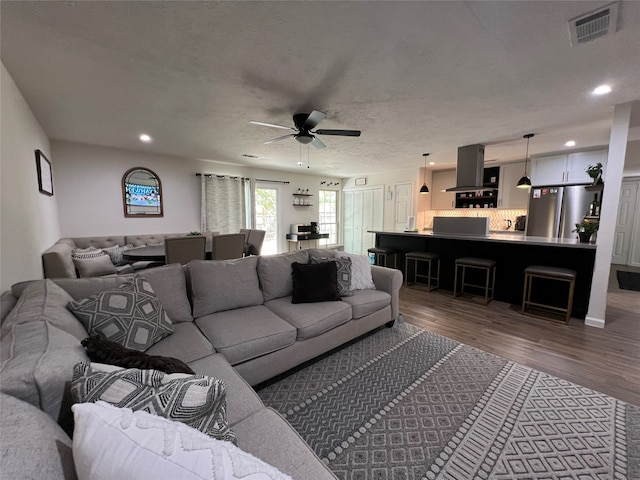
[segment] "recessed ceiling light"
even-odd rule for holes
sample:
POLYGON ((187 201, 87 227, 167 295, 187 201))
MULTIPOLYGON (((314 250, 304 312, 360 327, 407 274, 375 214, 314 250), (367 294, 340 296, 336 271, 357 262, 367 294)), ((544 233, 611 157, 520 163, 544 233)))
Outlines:
POLYGON ((303 163, 299 161, 298 163, 297 161, 297 165, 299 166, 303 166, 303 163))
POLYGON ((572 140, 565 142, 565 146, 570 147, 572 147, 576 145, 576 142, 572 140))
POLYGON ((148 134, 141 134, 139 137, 139 138, 142 142, 149 143, 153 140, 152 139, 148 134))
POLYGON ((610 93, 612 90, 610 86, 608 85, 600 85, 594 89, 592 93, 596 95, 602 95, 610 93))
POLYGON ((430 163, 429 161, 429 165, 435 165, 435 162, 431 161, 430 163))

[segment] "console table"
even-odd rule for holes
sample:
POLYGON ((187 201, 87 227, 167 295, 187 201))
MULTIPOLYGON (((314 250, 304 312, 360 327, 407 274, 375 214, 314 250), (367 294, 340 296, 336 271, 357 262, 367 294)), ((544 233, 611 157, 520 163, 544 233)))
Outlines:
POLYGON ((307 234, 290 234, 285 235, 288 243, 288 251, 297 250, 304 248, 317 247, 318 245, 318 240, 323 239, 329 239, 329 233, 307 234), (307 242, 305 247, 303 246, 303 242, 307 242))

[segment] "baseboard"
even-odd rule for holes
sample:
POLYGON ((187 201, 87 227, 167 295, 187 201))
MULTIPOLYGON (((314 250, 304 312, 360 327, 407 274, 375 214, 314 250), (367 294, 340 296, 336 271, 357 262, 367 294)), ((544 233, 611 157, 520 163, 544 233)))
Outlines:
POLYGON ((585 319, 585 325, 598 328, 603 328, 605 327, 605 323, 604 319, 602 319, 586 316, 585 319))

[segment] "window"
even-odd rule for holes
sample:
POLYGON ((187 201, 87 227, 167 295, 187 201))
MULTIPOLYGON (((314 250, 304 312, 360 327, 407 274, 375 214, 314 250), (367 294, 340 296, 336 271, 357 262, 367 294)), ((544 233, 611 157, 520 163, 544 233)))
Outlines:
POLYGON ((318 206, 319 210, 319 228, 321 233, 329 233, 329 237, 327 241, 327 245, 336 245, 338 242, 338 231, 337 214, 338 210, 337 197, 338 199, 337 191, 329 190, 320 190, 318 206))

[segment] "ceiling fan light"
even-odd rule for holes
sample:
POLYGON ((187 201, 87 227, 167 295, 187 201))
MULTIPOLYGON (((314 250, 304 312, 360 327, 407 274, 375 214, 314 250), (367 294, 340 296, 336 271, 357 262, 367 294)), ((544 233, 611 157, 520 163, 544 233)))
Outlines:
POLYGON ((310 143, 313 141, 314 137, 311 135, 303 133, 301 133, 295 136, 295 137, 298 142, 305 145, 310 143))
POLYGON ((429 192, 429 190, 425 182, 421 188, 420 190, 420 194, 428 194, 429 192))
POLYGON ((522 177, 521 177, 516 186, 518 188, 531 188, 531 181, 528 176, 524 176, 522 177))

